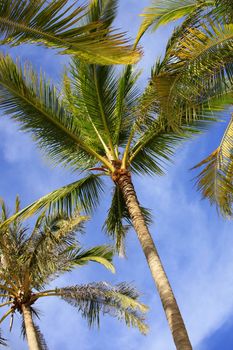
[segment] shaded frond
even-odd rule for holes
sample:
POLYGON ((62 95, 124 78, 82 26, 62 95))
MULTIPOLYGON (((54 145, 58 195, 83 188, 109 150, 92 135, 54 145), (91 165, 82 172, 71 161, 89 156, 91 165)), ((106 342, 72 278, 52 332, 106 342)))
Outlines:
POLYGON ((229 217, 229 218, 233 216, 233 119, 231 118, 230 122, 224 135, 221 142, 220 146, 209 156, 193 168, 196 168, 204 166, 204 168, 198 176, 197 179, 197 186, 199 190, 204 198, 208 198, 211 204, 215 204, 223 216, 229 217))
POLYGON ((130 217, 127 208, 122 194, 119 187, 116 185, 114 189, 114 193, 113 193, 111 205, 108 211, 108 215, 106 219, 103 227, 106 233, 112 237, 115 241, 116 249, 119 255, 124 256, 125 254, 125 250, 124 243, 126 234, 129 229, 131 225, 130 221, 130 217))
POLYGON ((56 289, 56 295, 60 295, 62 299, 78 309, 84 318, 86 318, 90 326, 95 324, 99 325, 99 319, 100 313, 106 314, 106 313, 125 321, 126 325, 136 327, 144 334, 147 332, 147 327, 144 322, 143 313, 147 312, 147 307, 138 301, 138 294, 133 287, 125 283, 119 284, 113 287, 104 282, 100 282, 79 286, 60 288, 56 289))
MULTIPOLYGON (((114 240, 116 249, 120 256, 125 256, 125 241, 126 235, 129 229, 133 227, 128 210, 127 209, 122 193, 118 185, 117 184, 114 188, 111 205, 108 211, 108 214, 103 226, 103 228, 108 235, 114 240)), ((152 221, 152 217, 150 211, 144 207, 140 206, 142 212, 147 225, 150 225, 152 221)))
POLYGON ((84 19, 86 14, 86 10, 83 6, 78 6, 76 1, 70 4, 67 0, 55 0, 51 2, 44 0, 29 0, 23 1, 19 0, 1 1, 0 10, 0 31, 2 38, 2 43, 13 46, 25 43, 31 43, 56 48, 62 53, 75 55, 85 60, 101 64, 125 64, 134 63, 140 58, 140 50, 132 50, 132 48, 123 34, 107 29, 105 25, 100 21, 84 23, 84 19))

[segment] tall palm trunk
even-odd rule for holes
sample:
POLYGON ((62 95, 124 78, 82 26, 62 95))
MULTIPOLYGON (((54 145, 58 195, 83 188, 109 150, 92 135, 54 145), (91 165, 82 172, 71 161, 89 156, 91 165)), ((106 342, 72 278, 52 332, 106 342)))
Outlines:
POLYGON ((134 187, 129 174, 123 174, 118 178, 117 182, 122 192, 134 227, 143 250, 153 278, 158 290, 173 337, 177 350, 188 350, 192 349, 188 334, 174 295, 163 267, 159 256, 150 233, 148 229, 143 215, 141 211, 134 187))
POLYGON ((39 345, 35 328, 32 318, 30 307, 25 305, 26 304, 22 304, 22 309, 25 326, 27 339, 29 350, 41 350, 40 346, 39 345))

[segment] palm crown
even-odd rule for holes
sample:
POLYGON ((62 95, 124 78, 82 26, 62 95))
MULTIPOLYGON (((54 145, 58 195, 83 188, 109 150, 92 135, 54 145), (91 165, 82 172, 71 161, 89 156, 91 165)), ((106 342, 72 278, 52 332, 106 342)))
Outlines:
MULTIPOLYGON (((3 302, 0 306, 7 306, 11 307, 0 319, 1 324, 10 314, 12 318, 11 325, 12 325, 14 313, 19 312, 23 318, 23 327, 25 322, 24 315, 24 310, 26 306, 33 315, 37 317, 37 312, 34 306, 39 299, 52 296, 60 298, 75 307, 87 321, 89 325, 99 324, 99 317, 101 312, 104 314, 108 313, 120 319, 124 319, 127 325, 139 328, 143 334, 148 329, 144 323, 143 313, 148 309, 138 301, 138 294, 134 288, 124 282, 114 286, 104 282, 92 283, 84 285, 77 285, 48 289, 49 284, 55 279, 65 273, 89 263, 91 261, 97 262, 114 272, 112 261, 113 252, 111 248, 106 246, 98 246, 88 250, 81 249, 76 240, 76 233, 81 230, 86 218, 78 215, 69 218, 59 215, 46 217, 43 213, 38 219, 32 232, 28 235, 27 230, 19 219, 16 220, 1 232, 0 247, 0 258, 1 262, 0 273, 0 295, 3 302)), ((1 222, 6 221, 7 217, 5 204, 1 205, 1 222)), ((19 201, 17 197, 16 204, 16 212, 19 212, 19 201)), ((41 334, 36 326, 36 331, 39 339, 41 334)))

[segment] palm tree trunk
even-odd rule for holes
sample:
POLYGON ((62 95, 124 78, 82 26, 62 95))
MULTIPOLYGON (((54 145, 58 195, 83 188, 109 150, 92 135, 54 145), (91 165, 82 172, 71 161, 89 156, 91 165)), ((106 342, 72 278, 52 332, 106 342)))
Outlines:
POLYGON ((117 182, 122 192, 134 227, 143 250, 153 278, 158 290, 173 337, 177 350, 188 350, 192 349, 185 325, 183 320, 174 295, 170 285, 151 235, 148 229, 143 215, 141 211, 134 187, 129 174, 123 174, 118 178, 117 182))
POLYGON ((23 315, 26 331, 27 340, 29 349, 32 350, 41 350, 40 346, 39 345, 35 328, 32 318, 30 307, 25 305, 26 304, 22 304, 22 309, 23 315))

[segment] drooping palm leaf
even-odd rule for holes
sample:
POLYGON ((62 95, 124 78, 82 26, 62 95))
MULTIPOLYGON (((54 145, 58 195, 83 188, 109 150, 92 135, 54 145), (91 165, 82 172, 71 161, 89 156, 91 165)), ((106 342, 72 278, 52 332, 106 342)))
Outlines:
POLYGON ((62 288, 56 289, 55 294, 60 295, 62 299, 78 309, 84 318, 86 318, 90 327, 96 323, 99 325, 99 319, 100 313, 109 313, 114 316, 125 321, 128 326, 137 327, 145 335, 148 329, 144 322, 144 319, 141 313, 143 313, 147 310, 146 306, 138 302, 138 294, 132 286, 124 283, 119 284, 113 287, 103 281, 99 283, 94 283, 86 285, 62 288))
POLYGON ((108 214, 103 227, 107 234, 113 238, 115 242, 117 251, 119 255, 124 256, 125 254, 125 249, 124 244, 125 236, 127 232, 130 227, 129 216, 123 197, 121 192, 118 186, 115 186, 110 209, 109 208, 108 214))
POLYGON ((63 53, 73 54, 92 63, 107 64, 123 64, 134 63, 140 58, 140 51, 132 50, 127 40, 123 35, 108 30, 104 24, 100 21, 93 22, 85 24, 83 19, 86 13, 86 9, 75 2, 69 4, 68 0, 56 0, 49 2, 45 0, 28 0, 24 1, 18 0, 10 0, 1 2, 0 7, 0 31, 2 38, 2 43, 8 44, 12 46, 19 45, 26 42, 57 48, 63 53))
POLYGON ((195 168, 205 166, 197 178, 197 186, 199 190, 204 198, 208 198, 211 204, 215 204, 220 211, 222 215, 229 217, 233 217, 233 120, 232 117, 230 121, 222 140, 220 146, 209 156, 201 162, 194 167, 195 168))
POLYGON ((84 250, 78 249, 75 253, 72 262, 75 266, 81 266, 86 264, 92 261, 102 264, 105 268, 109 269, 110 271, 114 273, 115 272, 115 268, 112 264, 113 255, 113 251, 112 247, 108 246, 97 246, 93 248, 88 250, 84 250))
MULTIPOLYGON (((114 239, 117 251, 120 256, 125 256, 125 239, 127 231, 132 227, 132 223, 122 194, 117 184, 114 188, 114 193, 113 193, 111 205, 108 211, 108 214, 103 227, 106 233, 114 239)), ((148 225, 152 223, 152 219, 150 211, 144 207, 140 206, 146 221, 148 225)))

